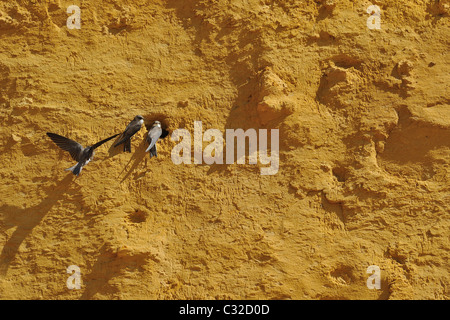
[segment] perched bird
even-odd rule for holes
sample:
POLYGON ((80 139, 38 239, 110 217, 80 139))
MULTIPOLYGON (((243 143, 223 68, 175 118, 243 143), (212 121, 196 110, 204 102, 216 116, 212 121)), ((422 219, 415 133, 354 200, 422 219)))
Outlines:
POLYGON ((89 163, 92 159, 94 154, 95 149, 103 144, 119 135, 119 134, 114 135, 99 142, 91 146, 84 148, 77 142, 67 138, 54 133, 47 132, 47 136, 49 136, 54 143, 63 150, 68 151, 73 159, 78 162, 78 163, 70 168, 64 170, 68 171, 72 171, 73 174, 77 176, 79 175, 83 167, 89 163))
POLYGON ((146 139, 149 144, 148 149, 147 147, 146 152, 150 151, 150 158, 152 158, 152 156, 157 156, 156 144, 157 140, 161 137, 162 133, 161 123, 159 121, 155 121, 149 131, 146 139))
POLYGON ((122 132, 121 138, 118 142, 114 144, 114 148, 115 147, 123 143, 124 143, 124 146, 123 151, 126 152, 131 152, 131 137, 140 130, 143 123, 144 123, 144 119, 141 115, 137 115, 128 125, 123 133, 122 132))

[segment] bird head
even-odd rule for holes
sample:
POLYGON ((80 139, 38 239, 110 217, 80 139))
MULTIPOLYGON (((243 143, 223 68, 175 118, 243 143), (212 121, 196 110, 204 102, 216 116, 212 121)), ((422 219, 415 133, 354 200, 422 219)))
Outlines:
POLYGON ((137 121, 138 121, 142 124, 141 125, 144 123, 144 119, 143 116, 139 115, 138 115, 136 116, 135 116, 134 120, 137 121))

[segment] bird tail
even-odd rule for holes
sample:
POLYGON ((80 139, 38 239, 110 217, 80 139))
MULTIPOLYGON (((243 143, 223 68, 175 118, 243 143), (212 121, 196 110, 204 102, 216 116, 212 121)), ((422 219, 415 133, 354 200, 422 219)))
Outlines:
POLYGON ((124 152, 131 152, 131 139, 129 139, 125 141, 123 149, 124 152))
POLYGON ((69 168, 65 169, 65 171, 71 171, 74 175, 78 176, 80 173, 82 169, 82 165, 79 163, 77 163, 77 164, 69 168))
POLYGON ((151 140, 147 142, 149 142, 149 145, 148 148, 144 151, 147 152, 153 148, 155 144, 153 143, 152 143, 151 139, 148 140, 151 140))
POLYGON ((150 150, 150 158, 154 157, 153 156, 157 157, 157 153, 156 146, 155 144, 150 150))
POLYGON ((127 140, 122 137, 124 136, 121 136, 120 140, 114 144, 114 147, 116 147, 121 144, 125 142, 127 140))

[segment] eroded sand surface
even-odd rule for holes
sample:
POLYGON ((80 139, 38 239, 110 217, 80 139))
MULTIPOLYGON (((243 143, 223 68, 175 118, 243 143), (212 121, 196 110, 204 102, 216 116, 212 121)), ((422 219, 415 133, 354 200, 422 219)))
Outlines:
POLYGON ((360 1, 265 0, 68 1, 0 1, 0 287, 1 299, 450 299, 450 134, 449 1, 360 1), (158 142, 158 157, 150 159, 146 153, 145 128, 132 139, 132 154, 111 148, 112 142, 101 146, 78 178, 63 170, 75 164, 67 153, 58 149, 44 133, 51 131, 71 138, 87 146, 122 130, 137 113, 143 115, 149 124, 158 118, 170 132, 182 127, 193 133, 194 121, 202 121, 203 130, 214 128, 224 132, 229 128, 279 129, 280 168, 276 175, 260 175, 261 164, 174 165, 170 152, 177 143, 168 137, 158 142), (81 269, 82 289, 68 290, 66 268, 76 264, 81 269), (366 268, 372 264, 381 268, 381 290, 368 290, 366 268), (366 9, 373 3, 381 8, 381 29, 368 29, 366 9), (70 4, 81 8, 81 29, 67 29, 66 22, 70 4))

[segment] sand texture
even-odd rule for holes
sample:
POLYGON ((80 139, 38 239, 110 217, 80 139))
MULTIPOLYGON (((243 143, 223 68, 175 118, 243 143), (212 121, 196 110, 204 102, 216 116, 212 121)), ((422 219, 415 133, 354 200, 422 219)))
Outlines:
POLYGON ((0 299, 450 299, 450 1, 427 0, 404 1, 296 0, 168 0, 46 1, 0 0, 0 299), (202 121, 202 130, 213 129, 279 129, 279 171, 274 175, 260 175, 264 164, 174 164, 170 153, 177 144, 170 135, 180 127, 194 133, 194 121, 202 121), (98 148, 93 159, 77 177, 65 170, 76 163, 45 135, 49 131, 71 138, 86 146, 124 130, 127 124, 140 113, 148 126, 158 119, 171 134, 157 142, 158 157, 148 157, 145 127, 132 138, 130 154, 112 146, 114 140, 98 148), (367 266, 378 265, 381 271, 381 289, 367 288, 367 266), (67 288, 67 268, 73 264, 81 269, 81 289, 67 288), (67 27, 69 5, 78 5, 81 11, 81 29, 67 27), (368 28, 369 5, 379 5, 381 29, 368 28))

